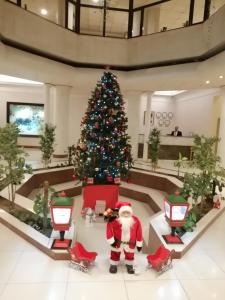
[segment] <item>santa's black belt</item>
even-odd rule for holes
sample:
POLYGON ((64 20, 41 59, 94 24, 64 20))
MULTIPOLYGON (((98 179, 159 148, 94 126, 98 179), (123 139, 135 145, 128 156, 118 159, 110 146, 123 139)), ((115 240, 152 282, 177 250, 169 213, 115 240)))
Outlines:
POLYGON ((134 245, 135 247, 136 243, 135 242, 131 242, 118 240, 116 238, 116 242, 120 244, 130 245, 134 245))

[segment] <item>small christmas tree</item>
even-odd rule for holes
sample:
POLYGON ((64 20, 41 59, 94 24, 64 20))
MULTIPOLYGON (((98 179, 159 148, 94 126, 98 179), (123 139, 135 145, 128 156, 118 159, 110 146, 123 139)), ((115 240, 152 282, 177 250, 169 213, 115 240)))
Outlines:
POLYGON ((85 183, 88 181, 97 184, 104 184, 117 182, 116 179, 122 176, 126 176, 132 164, 131 150, 131 146, 129 143, 129 137, 126 132, 127 128, 127 117, 125 116, 124 103, 116 76, 109 72, 104 72, 103 76, 93 92, 91 97, 88 102, 88 107, 84 117, 81 123, 81 137, 76 148, 75 161, 75 172, 81 180, 85 183))

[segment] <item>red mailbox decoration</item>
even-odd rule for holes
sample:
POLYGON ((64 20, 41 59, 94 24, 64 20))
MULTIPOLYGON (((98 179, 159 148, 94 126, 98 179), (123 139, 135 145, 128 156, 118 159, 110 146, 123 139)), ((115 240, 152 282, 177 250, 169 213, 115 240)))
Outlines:
POLYGON ((174 244, 179 243, 183 243, 179 237, 175 235, 175 231, 176 227, 180 227, 184 226, 185 221, 187 213, 188 213, 189 203, 184 199, 185 198, 178 193, 180 192, 176 192, 173 194, 169 195, 165 197, 164 202, 165 216, 168 223, 171 227, 171 235, 164 235, 163 237, 167 243, 172 243, 174 244))
POLYGON ((64 238, 65 231, 68 231, 70 227, 71 220, 73 207, 73 197, 67 197, 63 191, 60 196, 56 196, 52 197, 50 204, 50 209, 53 227, 55 231, 60 231, 60 239, 58 239, 54 240, 52 247, 54 249, 66 249, 70 246, 71 242, 71 240, 65 239, 64 238))

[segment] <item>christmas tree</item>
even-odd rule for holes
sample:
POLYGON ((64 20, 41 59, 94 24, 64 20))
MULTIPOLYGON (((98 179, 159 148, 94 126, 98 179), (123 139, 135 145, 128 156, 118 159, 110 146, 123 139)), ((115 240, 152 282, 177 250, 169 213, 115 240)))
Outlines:
POLYGON ((124 109, 124 102, 116 76, 110 72, 105 72, 92 93, 92 97, 88 100, 88 107, 84 117, 81 123, 81 137, 76 148, 74 166, 75 164, 75 172, 79 179, 86 183, 104 184, 109 183, 119 182, 120 177, 126 177, 132 164, 131 150, 131 146, 129 143, 129 137, 126 132, 127 128, 127 118, 124 109))

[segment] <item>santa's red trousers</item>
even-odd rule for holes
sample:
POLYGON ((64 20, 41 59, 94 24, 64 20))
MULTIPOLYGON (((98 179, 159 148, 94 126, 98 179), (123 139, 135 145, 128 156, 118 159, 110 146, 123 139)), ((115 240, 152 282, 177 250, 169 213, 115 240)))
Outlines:
MULTIPOLYGON (((124 249, 123 251, 124 251, 126 263, 132 265, 134 260, 134 253, 128 252, 127 253, 124 249)), ((111 251, 111 257, 110 257, 112 262, 115 262, 115 264, 119 264, 118 263, 120 259, 121 252, 111 251)))

